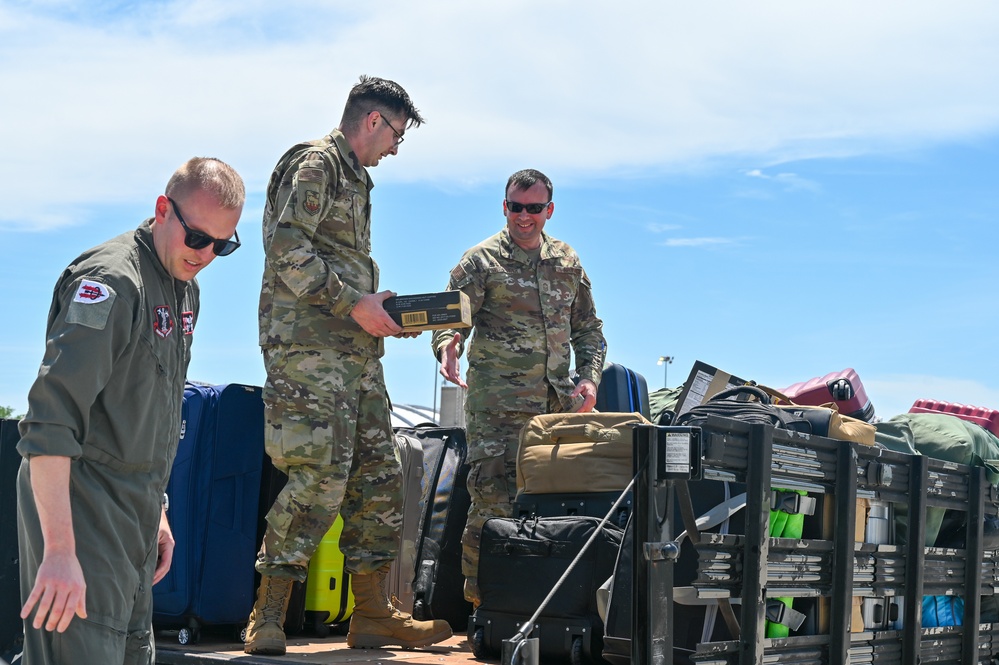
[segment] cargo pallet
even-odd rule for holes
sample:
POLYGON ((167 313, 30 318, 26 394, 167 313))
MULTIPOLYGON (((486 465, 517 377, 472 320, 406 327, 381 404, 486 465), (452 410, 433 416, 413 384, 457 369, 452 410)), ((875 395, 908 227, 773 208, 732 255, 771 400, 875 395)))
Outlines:
POLYGON ((637 479, 634 510, 637 529, 632 551, 633 567, 634 600, 631 643, 631 663, 673 665, 675 657, 671 630, 674 612, 673 566, 677 557, 676 534, 694 522, 690 509, 680 524, 673 524, 674 500, 682 502, 691 480, 739 481, 747 487, 744 535, 695 534, 698 562, 696 596, 731 606, 737 639, 698 643, 689 661, 713 665, 740 665, 782 663, 829 665, 948 663, 967 665, 999 663, 999 624, 983 624, 966 618, 980 616, 981 597, 999 593, 999 554, 983 551, 983 519, 999 511, 997 488, 986 481, 985 469, 712 416, 702 427, 638 426, 635 433, 636 468, 646 470, 637 479), (806 491, 818 500, 823 532, 819 538, 779 539, 768 536, 772 486, 806 491), (858 500, 868 498, 904 506, 909 517, 903 545, 858 543, 855 528, 858 500), (801 598, 806 607, 821 608, 817 634, 765 638, 767 601, 780 597, 801 598), (924 547, 926 508, 952 509, 968 513, 964 549, 924 547), (900 629, 851 631, 856 597, 889 599, 899 605, 900 629), (963 596, 964 626, 925 629, 920 626, 923 595, 963 596))

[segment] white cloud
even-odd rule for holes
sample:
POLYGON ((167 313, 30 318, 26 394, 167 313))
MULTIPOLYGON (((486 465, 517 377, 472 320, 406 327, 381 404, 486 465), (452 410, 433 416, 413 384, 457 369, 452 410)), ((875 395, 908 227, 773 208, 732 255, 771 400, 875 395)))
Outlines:
POLYGON ((646 224, 646 228, 652 233, 659 234, 677 230, 683 227, 677 224, 661 223, 651 222, 646 224))
POLYGON ((694 238, 671 238, 664 241, 660 244, 667 247, 700 247, 733 244, 737 242, 735 239, 718 237, 698 237, 694 238))
MULTIPOLYGON (((682 170, 724 155, 752 155, 771 166, 792 158, 850 154, 994 132, 999 124, 999 87, 986 85, 999 61, 999 4, 985 0, 963 3, 960 11, 942 11, 937 2, 822 2, 791 5, 779 1, 691 3, 630 2, 614 13, 601 3, 560 0, 539 4, 517 0, 501 4, 430 0, 420 3, 372 3, 347 9, 301 0, 276 5, 260 0, 185 0, 117 6, 68 2, 16 3, 0 1, 0 87, 4 92, 0 138, 0 161, 0 222, 46 225, 40 210, 57 219, 75 215, 81 206, 126 200, 156 192, 176 165, 195 153, 225 158, 245 174, 250 190, 260 192, 276 159, 291 142, 320 135, 336 125, 347 90, 361 72, 391 77, 405 86, 430 122, 406 138, 407 167, 381 166, 378 180, 407 178, 439 182, 444 186, 506 177, 512 163, 535 162, 569 177, 612 177, 656 170, 682 170)), ((774 176, 785 188, 814 186, 789 173, 774 176)))
POLYGON ((760 179, 778 184, 785 191, 805 190, 809 191, 818 192, 821 188, 818 183, 802 177, 794 173, 778 173, 774 175, 769 175, 758 169, 753 169, 746 172, 746 176, 752 178, 760 179))

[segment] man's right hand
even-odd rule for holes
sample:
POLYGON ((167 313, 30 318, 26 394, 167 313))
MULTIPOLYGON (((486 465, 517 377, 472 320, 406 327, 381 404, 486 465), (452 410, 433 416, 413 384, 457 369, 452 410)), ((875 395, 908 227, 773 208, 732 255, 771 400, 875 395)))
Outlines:
POLYGON ((466 383, 462 380, 460 372, 460 362, 458 354, 458 347, 462 338, 460 333, 455 333, 450 342, 441 350, 441 366, 439 372, 444 379, 461 387, 467 389, 466 383))
POLYGON ((386 290, 378 293, 363 295, 351 311, 350 315, 365 331, 375 337, 381 338, 396 335, 403 332, 403 328, 395 322, 384 309, 383 303, 387 298, 395 296, 394 292, 386 290))
POLYGON ((34 629, 56 630, 61 633, 65 631, 75 616, 87 618, 85 605, 86 593, 86 585, 80 564, 74 553, 67 551, 45 555, 37 573, 35 584, 20 613, 21 619, 27 619, 33 610, 37 608, 32 625, 34 629))

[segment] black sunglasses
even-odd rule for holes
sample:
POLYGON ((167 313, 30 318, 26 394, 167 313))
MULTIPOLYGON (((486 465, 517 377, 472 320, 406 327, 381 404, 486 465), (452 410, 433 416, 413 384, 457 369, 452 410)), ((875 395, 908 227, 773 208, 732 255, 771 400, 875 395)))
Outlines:
POLYGON ((545 210, 550 205, 551 201, 544 203, 538 203, 524 204, 507 200, 505 202, 508 210, 512 213, 519 213, 526 209, 529 214, 538 214, 545 210))
POLYGON ((235 236, 235 240, 223 239, 216 239, 200 231, 192 230, 186 223, 179 210, 178 206, 172 198, 167 197, 179 222, 185 231, 185 237, 184 242, 186 246, 192 249, 199 250, 211 244, 213 253, 218 256, 226 256, 232 253, 241 246, 238 236, 238 232, 234 232, 235 236))

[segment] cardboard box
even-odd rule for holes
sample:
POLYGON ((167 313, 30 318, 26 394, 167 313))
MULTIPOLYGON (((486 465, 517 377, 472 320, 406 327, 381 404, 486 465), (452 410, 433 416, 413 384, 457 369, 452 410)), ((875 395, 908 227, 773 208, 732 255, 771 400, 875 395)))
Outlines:
POLYGON ((395 321, 407 332, 428 330, 471 327, 470 305, 467 295, 460 291, 446 291, 437 293, 406 295, 401 295, 389 298, 384 301, 384 308, 395 321))

